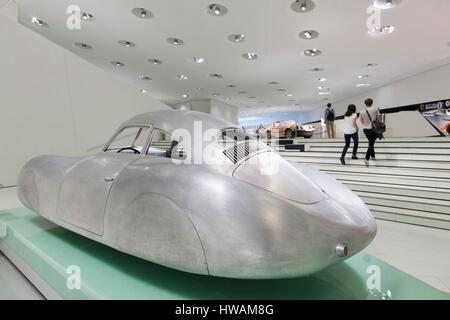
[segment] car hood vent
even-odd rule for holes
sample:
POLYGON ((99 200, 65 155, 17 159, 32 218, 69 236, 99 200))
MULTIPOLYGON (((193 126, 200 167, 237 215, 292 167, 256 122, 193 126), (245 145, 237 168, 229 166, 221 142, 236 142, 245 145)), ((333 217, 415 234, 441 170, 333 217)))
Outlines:
POLYGON ((227 148, 223 152, 224 155, 235 164, 240 162, 245 159, 262 152, 268 152, 273 151, 269 147, 257 141, 249 140, 250 141, 245 141, 233 143, 232 147, 227 148))

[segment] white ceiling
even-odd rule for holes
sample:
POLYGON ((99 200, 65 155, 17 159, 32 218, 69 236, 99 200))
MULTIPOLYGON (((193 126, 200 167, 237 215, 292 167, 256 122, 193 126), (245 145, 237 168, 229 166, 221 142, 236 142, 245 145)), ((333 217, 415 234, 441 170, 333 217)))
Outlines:
POLYGON ((330 101, 338 101, 438 65, 450 56, 450 0, 403 0, 401 6, 382 12, 382 23, 395 26, 395 33, 378 38, 369 37, 366 22, 369 16, 366 11, 372 0, 315 0, 316 8, 310 13, 296 13, 289 8, 293 0, 188 0, 16 0, 19 5, 19 21, 30 28, 87 60, 135 84, 139 91, 142 87, 155 98, 169 104, 190 100, 214 98, 238 107, 247 114, 263 110, 310 110, 323 104, 325 96, 318 95, 318 86, 330 87, 330 101), (79 5, 83 11, 94 14, 94 22, 83 22, 81 30, 66 29, 67 7, 74 4, 79 5), (228 11, 224 16, 211 16, 205 10, 210 3, 218 3, 227 7, 228 11), (152 19, 139 19, 130 12, 135 7, 145 7, 153 13, 152 19), (317 30, 320 34, 316 40, 299 39, 298 33, 304 30, 317 30), (226 37, 233 33, 245 34, 246 42, 233 44, 226 37), (323 53, 316 57, 306 57, 301 52, 312 48, 320 49, 323 53), (165 41, 169 36, 184 40, 184 46, 172 46, 165 41), (33 16, 45 21, 49 27, 37 27, 29 22, 33 16), (258 59, 253 61, 243 59, 241 55, 247 52, 258 53, 258 59), (73 42, 83 42, 92 46, 93 50, 85 50, 74 47, 73 42), (135 42, 136 47, 128 48, 118 45, 119 39, 135 42), (207 61, 196 65, 189 59, 194 56, 201 56, 207 61), (163 65, 153 65, 146 61, 150 58, 163 60, 163 65), (109 61, 122 61, 126 66, 117 69, 109 61), (223 74, 223 79, 213 79, 208 76, 212 73, 223 74), (137 79, 141 75, 148 75, 153 80, 144 81, 137 79), (360 82, 372 84, 370 88, 354 86, 360 82), (308 71, 315 67, 325 68, 321 73, 308 71), (377 63, 377 67, 370 69, 363 67, 369 63, 377 63), (357 75, 370 74, 368 79, 358 80, 357 75), (177 80, 179 74, 188 75, 188 80, 177 80), (316 80, 324 76, 329 80, 321 84, 316 80), (280 82, 276 87, 267 84, 272 81, 280 82), (181 97, 186 93, 192 95, 188 100, 181 97), (226 87, 235 84, 235 89, 226 87), (287 92, 278 92, 281 87, 287 92), (216 98, 213 93, 221 93, 216 98), (288 92, 293 97, 285 97, 288 92))

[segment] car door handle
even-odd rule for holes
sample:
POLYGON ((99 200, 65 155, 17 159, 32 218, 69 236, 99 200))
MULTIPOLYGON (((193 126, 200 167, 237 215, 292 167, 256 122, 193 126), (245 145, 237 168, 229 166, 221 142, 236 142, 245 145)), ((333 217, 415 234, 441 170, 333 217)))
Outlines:
POLYGON ((104 180, 106 182, 110 182, 114 181, 114 177, 105 177, 104 180))

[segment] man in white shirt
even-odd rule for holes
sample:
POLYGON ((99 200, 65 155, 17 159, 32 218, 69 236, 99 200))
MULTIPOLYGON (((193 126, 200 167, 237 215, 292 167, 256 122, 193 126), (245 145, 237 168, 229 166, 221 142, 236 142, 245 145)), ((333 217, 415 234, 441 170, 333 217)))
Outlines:
POLYGON ((365 107, 360 113, 360 120, 363 126, 363 131, 368 140, 369 144, 365 159, 365 163, 366 167, 369 167, 369 159, 375 160, 375 143, 378 136, 372 129, 372 123, 377 120, 380 121, 381 119, 381 114, 378 108, 373 107, 374 102, 371 98, 365 100, 365 107))

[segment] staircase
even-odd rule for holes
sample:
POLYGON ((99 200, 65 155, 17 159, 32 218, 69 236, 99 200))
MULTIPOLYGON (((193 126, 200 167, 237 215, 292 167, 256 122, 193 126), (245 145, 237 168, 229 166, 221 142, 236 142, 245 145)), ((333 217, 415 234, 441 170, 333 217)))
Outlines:
POLYGON ((361 140, 357 156, 362 160, 351 160, 352 145, 347 155, 346 166, 341 165, 339 159, 344 143, 341 139, 297 139, 295 143, 305 144, 305 152, 293 151, 285 151, 283 146, 274 146, 286 160, 309 164, 322 171, 329 173, 345 184, 361 197, 371 210, 374 216, 379 219, 443 229, 450 230, 450 138, 445 138, 416 138, 412 139, 392 138, 377 142, 376 149, 377 161, 370 161, 370 167, 366 168, 363 161, 367 145, 367 140, 361 140))

